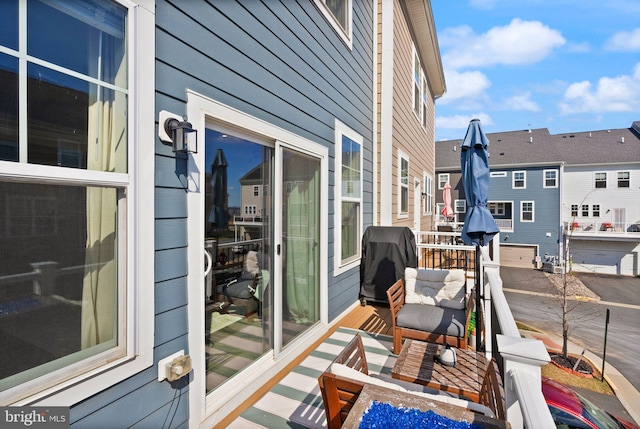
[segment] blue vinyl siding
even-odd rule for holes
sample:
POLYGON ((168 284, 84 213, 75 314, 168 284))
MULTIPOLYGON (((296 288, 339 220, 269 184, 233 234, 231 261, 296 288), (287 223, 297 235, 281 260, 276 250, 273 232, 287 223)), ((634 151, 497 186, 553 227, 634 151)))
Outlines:
MULTIPOLYGON (((508 244, 534 244, 539 246, 540 255, 556 255, 558 247, 558 230, 560 222, 560 188, 543 188, 544 171, 555 167, 543 167, 529 168, 523 166, 513 169, 503 169, 496 166, 495 171, 507 171, 507 177, 494 177, 490 178, 489 201, 504 201, 513 203, 513 232, 501 233, 501 239, 504 244, 505 235, 509 235, 508 244), (534 222, 521 222, 521 201, 534 201, 534 222), (513 189, 513 171, 526 171, 526 189, 513 189), (546 237, 548 232, 551 237, 546 237)), ((558 170, 558 183, 559 181, 559 167, 554 168, 558 170)))
MULTIPOLYGON (((350 50, 311 1, 192 1, 172 2, 156 0, 156 93, 155 102, 156 120, 161 109, 182 114, 186 109, 186 90, 190 89, 329 148, 329 250, 329 318, 333 319, 357 300, 359 289, 359 273, 356 268, 337 277, 333 276, 333 240, 335 224, 333 220, 334 124, 336 118, 364 137, 364 160, 363 219, 366 226, 372 223, 373 164, 373 3, 363 0, 353 0, 353 46, 350 50)), ((156 139, 155 184, 156 223, 155 228, 155 302, 148 305, 155 305, 155 361, 182 348, 188 353, 187 292, 187 233, 189 226, 185 188, 187 175, 186 160, 156 139)), ((178 385, 157 382, 157 364, 146 370, 71 408, 72 427, 102 428, 129 427, 188 427, 188 384, 178 385)))

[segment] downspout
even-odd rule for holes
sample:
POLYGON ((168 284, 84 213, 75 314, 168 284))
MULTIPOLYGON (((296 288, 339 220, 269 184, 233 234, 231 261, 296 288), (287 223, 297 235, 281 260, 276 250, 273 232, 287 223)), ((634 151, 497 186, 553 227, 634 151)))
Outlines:
POLYGON ((394 1, 382 1, 382 19, 382 38, 381 42, 382 50, 381 68, 380 121, 380 210, 379 226, 392 226, 392 203, 387 204, 383 203, 383 196, 390 200, 392 195, 392 183, 393 137, 392 133, 393 119, 393 83, 394 39, 393 35, 394 1))
POLYGON ((378 48, 378 0, 373 1, 373 50, 372 79, 373 85, 372 89, 373 93, 372 99, 373 103, 372 110, 373 114, 372 121, 372 148, 373 178, 372 182, 373 187, 372 216, 372 225, 378 225, 379 218, 378 199, 378 193, 380 188, 379 184, 378 175, 379 171, 378 166, 378 121, 377 117, 378 113, 378 48))

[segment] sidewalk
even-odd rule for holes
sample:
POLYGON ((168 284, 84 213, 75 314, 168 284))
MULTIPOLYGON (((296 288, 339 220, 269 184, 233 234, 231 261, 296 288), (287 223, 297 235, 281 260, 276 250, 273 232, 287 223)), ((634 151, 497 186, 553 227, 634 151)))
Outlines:
MULTIPOLYGON (((615 394, 615 398, 595 393, 593 397, 589 397, 589 393, 581 390, 585 397, 609 412, 640 424, 640 410, 637 405, 640 404, 640 393, 634 387, 623 375, 607 362, 604 371, 604 377, 612 388, 615 394)), ((562 350, 562 338, 556 335, 537 331, 520 330, 521 335, 526 338, 536 339, 542 341, 548 349, 562 350)), ((602 359, 587 350, 584 355, 597 369, 602 370, 602 359)), ((584 349, 574 343, 568 342, 568 353, 580 355, 584 349)))

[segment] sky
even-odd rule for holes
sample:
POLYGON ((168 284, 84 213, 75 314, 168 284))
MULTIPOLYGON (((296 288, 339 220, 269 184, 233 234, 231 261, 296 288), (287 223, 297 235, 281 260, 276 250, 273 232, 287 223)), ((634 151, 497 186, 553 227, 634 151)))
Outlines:
POLYGON ((470 120, 478 117, 486 133, 542 128, 548 128, 551 134, 624 128, 630 127, 633 121, 640 121, 640 0, 431 0, 447 90, 446 94, 436 101, 436 140, 463 139, 470 120))

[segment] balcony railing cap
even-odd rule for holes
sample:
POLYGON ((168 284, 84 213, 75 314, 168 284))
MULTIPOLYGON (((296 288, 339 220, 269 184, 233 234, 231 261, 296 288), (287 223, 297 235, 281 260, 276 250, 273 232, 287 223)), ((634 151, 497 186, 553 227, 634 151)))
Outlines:
POLYGON ((525 338, 513 337, 497 334, 496 339, 499 353, 503 358, 514 361, 530 365, 542 366, 550 362, 550 357, 543 342, 538 340, 525 338))

